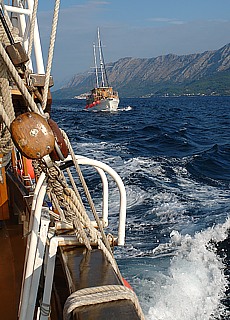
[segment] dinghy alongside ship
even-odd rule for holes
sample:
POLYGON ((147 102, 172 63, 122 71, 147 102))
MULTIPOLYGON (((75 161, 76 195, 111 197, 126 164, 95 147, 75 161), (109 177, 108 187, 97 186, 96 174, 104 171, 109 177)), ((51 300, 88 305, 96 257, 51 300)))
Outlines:
POLYGON ((96 86, 92 89, 90 94, 86 98, 86 109, 92 111, 117 111, 119 103, 119 99, 118 92, 113 90, 113 87, 110 86, 108 81, 103 54, 99 28, 98 27, 97 36, 97 46, 95 43, 93 46, 95 68, 96 82, 96 86), (99 63, 100 67, 98 67, 98 59, 99 63))
MULTIPOLYGON (((134 292, 122 277, 113 254, 113 245, 125 245, 126 196, 124 185, 118 174, 106 164, 83 156, 75 155, 67 135, 50 117, 52 101, 50 89, 53 83, 50 74, 60 1, 56 0, 55 5, 46 73, 44 71, 43 61, 37 22, 38 1, 28 0, 17 5, 15 0, 10 6, 8 0, 0 4, 2 12, 0 27, 0 57, 1 61, 0 82, 1 101, 0 106, 0 126, 1 132, 0 155, 0 218, 4 222, 0 231, 1 243, 1 292, 0 307, 1 317, 5 320, 60 319, 105 320, 109 319, 132 320, 145 318, 134 292), (117 236, 105 233, 108 222, 108 185, 107 174, 116 182, 120 196, 120 200, 117 236), (89 166, 99 174, 102 182, 102 213, 98 214, 81 170, 81 166, 89 166), (35 53, 35 58, 31 58, 32 48, 35 53), (36 71, 32 62, 36 59, 36 71), (79 190, 84 190, 83 197, 79 190)), ((103 97, 109 101, 110 97, 103 97)))

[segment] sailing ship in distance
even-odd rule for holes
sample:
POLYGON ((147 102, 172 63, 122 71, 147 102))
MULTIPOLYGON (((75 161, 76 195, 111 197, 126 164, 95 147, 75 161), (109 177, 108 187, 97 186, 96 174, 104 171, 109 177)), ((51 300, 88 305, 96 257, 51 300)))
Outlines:
POLYGON ((86 109, 90 111, 117 111, 119 103, 119 99, 118 92, 114 90, 109 84, 108 78, 105 66, 101 40, 100 35, 100 30, 98 27, 97 32, 97 46, 94 42, 93 47, 94 63, 96 83, 94 88, 92 89, 90 93, 86 98, 86 109))

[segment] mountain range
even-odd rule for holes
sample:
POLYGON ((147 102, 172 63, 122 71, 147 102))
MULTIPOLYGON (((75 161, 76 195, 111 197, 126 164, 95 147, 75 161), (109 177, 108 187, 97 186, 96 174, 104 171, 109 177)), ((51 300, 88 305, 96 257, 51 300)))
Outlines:
MULTIPOLYGON (((107 75, 111 86, 118 91, 120 97, 139 97, 185 95, 230 95, 230 43, 217 50, 209 51, 184 55, 169 54, 151 58, 138 58, 128 57, 122 58, 115 62, 111 62, 107 64, 107 75)), ((85 73, 77 74, 72 77, 61 89, 51 92, 54 99, 74 98, 74 97, 90 91, 95 85, 95 76, 87 70, 85 73)))

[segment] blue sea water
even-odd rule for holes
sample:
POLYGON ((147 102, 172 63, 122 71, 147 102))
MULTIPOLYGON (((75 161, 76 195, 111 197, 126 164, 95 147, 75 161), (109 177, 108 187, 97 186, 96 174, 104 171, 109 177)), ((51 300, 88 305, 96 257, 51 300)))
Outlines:
MULTIPOLYGON (((84 100, 67 100, 53 101, 52 117, 68 135, 76 154, 87 156, 104 162, 116 170, 124 182, 127 194, 127 222, 125 247, 115 248, 115 255, 122 273, 132 286, 137 294, 146 318, 150 320, 193 320, 230 319, 229 281, 230 251, 229 244, 230 212, 230 97, 180 97, 170 98, 161 98, 135 99, 121 99, 118 111, 113 113, 92 113, 84 110, 84 100)), ((119 202, 119 195, 112 186, 111 199, 109 203, 110 213, 109 223, 112 232, 116 232, 117 224, 117 206, 119 202)), ((91 183, 93 196, 99 201, 100 180, 95 173, 86 172, 86 176, 91 183)))

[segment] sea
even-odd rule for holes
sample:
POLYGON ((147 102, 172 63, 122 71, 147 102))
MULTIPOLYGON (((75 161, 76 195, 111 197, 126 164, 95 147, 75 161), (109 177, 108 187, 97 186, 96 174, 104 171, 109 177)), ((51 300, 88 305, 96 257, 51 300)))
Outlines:
MULTIPOLYGON (((186 96, 182 97, 164 97, 120 99, 119 109, 115 112, 91 112, 84 109, 86 101, 77 99, 65 100, 53 100, 52 117, 67 134, 73 147, 75 153, 104 162, 116 171, 122 179, 126 190, 127 198, 126 239, 125 246, 114 248, 114 254, 122 274, 136 292, 146 320, 197 320, 230 319, 230 288, 229 284, 230 266, 230 97, 186 96)), ((101 180, 96 170, 81 167, 99 214, 101 210, 101 180)), ((109 232, 117 235, 118 219, 119 193, 114 182, 109 180, 110 189, 109 196, 109 232)))

